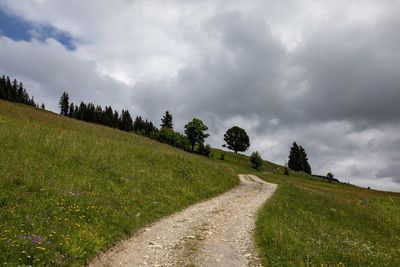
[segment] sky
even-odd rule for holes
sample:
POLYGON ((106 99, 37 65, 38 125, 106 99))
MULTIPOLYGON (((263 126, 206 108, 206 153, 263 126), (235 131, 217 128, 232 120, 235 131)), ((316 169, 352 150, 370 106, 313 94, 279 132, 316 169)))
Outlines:
POLYGON ((172 113, 176 130, 182 131, 185 124, 194 117, 202 119, 209 127, 210 136, 206 142, 221 149, 224 132, 234 124, 244 128, 250 136, 251 146, 247 153, 258 150, 265 159, 281 164, 287 161, 290 146, 295 141, 306 149, 313 173, 325 175, 329 171, 342 181, 362 186, 389 191, 400 191, 400 114, 398 104, 400 96, 400 1, 394 0, 267 0, 263 1, 215 0, 211 1, 177 0, 166 1, 104 0, 89 1, 85 0, 0 0, 0 72, 22 81, 36 102, 45 103, 47 109, 58 112, 57 102, 63 91, 68 92, 71 100, 76 103, 83 101, 129 110, 133 116, 142 115, 157 124, 167 109, 172 113))

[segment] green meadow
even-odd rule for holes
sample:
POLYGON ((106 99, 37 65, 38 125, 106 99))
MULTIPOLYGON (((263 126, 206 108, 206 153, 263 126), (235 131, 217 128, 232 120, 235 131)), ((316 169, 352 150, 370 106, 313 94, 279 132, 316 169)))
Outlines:
POLYGON ((188 153, 137 135, 71 119, 26 106, 0 101, 0 263, 6 266, 26 265, 41 266, 82 266, 100 251, 108 248, 118 241, 131 235, 140 228, 164 216, 184 208, 198 201, 212 197, 227 191, 238 184, 237 173, 252 173, 279 186, 273 197, 260 209, 256 224, 255 238, 261 254, 264 266, 400 266, 400 194, 375 191, 340 183, 332 183, 301 173, 291 172, 289 176, 283 175, 283 167, 266 161, 261 172, 251 169, 248 156, 213 149, 211 158, 188 153), (220 159, 223 152, 224 160, 220 159))
POLYGON ((232 169, 204 157, 188 153, 137 135, 78 121, 26 106, 0 101, 0 263, 9 266, 24 265, 47 266, 62 265, 67 266, 82 265, 97 253, 109 247, 115 242, 130 235, 143 226, 173 212, 180 210, 200 200, 215 196, 232 188, 238 183, 237 175, 232 169))
POLYGON ((258 216, 256 231, 256 240, 261 252, 264 266, 400 266, 400 193, 388 193, 365 189, 346 184, 330 183, 307 177, 286 176, 279 174, 274 174, 264 178, 268 181, 278 183, 279 186, 273 198, 264 205, 258 216))

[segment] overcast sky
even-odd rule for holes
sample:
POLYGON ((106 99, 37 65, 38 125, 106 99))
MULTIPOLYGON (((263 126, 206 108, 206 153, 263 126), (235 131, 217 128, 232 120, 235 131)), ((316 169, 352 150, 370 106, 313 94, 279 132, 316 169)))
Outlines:
POLYGON ((158 124, 163 113, 168 110, 173 114, 176 129, 182 131, 184 124, 193 117, 201 118, 211 129, 207 142, 218 148, 223 144, 223 134, 230 126, 237 125, 246 129, 251 139, 251 151, 258 150, 265 159, 281 164, 286 161, 291 144, 294 140, 306 148, 314 174, 331 172, 341 180, 362 186, 392 191, 400 191, 400 0, 348 0, 204 1, 184 0, 178 1, 84 0, 0 0, 0 72, 21 80, 39 103, 44 102, 49 110, 58 111, 57 103, 62 91, 67 91, 74 102, 86 101, 130 110, 134 117, 139 114, 158 124))

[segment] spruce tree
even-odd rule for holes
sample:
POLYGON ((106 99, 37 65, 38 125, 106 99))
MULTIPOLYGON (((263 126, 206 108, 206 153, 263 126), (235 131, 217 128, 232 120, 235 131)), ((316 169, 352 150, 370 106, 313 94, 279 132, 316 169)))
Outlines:
POLYGON ((73 103, 71 102, 69 106, 68 116, 72 118, 73 118, 75 114, 75 110, 74 107, 75 107, 73 103))
POLYGON ((17 102, 22 103, 24 103, 25 102, 24 97, 24 90, 23 85, 24 84, 20 83, 17 90, 17 97, 16 95, 17 102))
POLYGON ((16 79, 14 79, 11 87, 10 94, 10 100, 14 102, 18 102, 17 96, 18 88, 18 83, 16 79))
POLYGON ((128 110, 122 110, 121 119, 121 130, 129 132, 133 130, 133 121, 130 114, 128 110))
POLYGON ((63 92, 62 96, 60 98, 59 102, 60 114, 66 116, 68 115, 69 107, 69 97, 67 93, 65 92, 63 92))
POLYGON ((116 128, 121 129, 122 121, 122 115, 121 118, 117 110, 114 110, 113 121, 113 127, 116 128))
POLYGON ((288 165, 289 168, 294 171, 301 171, 304 169, 303 165, 302 154, 299 147, 296 142, 294 142, 290 150, 288 165))
POLYGON ((137 116, 135 119, 134 123, 133 124, 133 130, 136 132, 140 132, 143 128, 143 122, 141 116, 137 116))
POLYGON ((166 111, 166 112, 162 119, 161 120, 162 123, 161 123, 160 127, 162 128, 166 128, 173 129, 173 120, 172 115, 168 112, 170 111, 166 111))
POLYGON ((11 94, 12 86, 9 76, 6 77, 5 86, 6 100, 12 101, 11 97, 12 93, 11 94))
POLYGON ((5 83, 5 76, 3 75, 0 79, 0 99, 6 99, 5 83))
POLYGON ((301 154, 302 165, 303 169, 302 170, 306 173, 311 175, 311 167, 308 161, 307 153, 306 153, 305 149, 301 146, 299 146, 299 147, 301 154))

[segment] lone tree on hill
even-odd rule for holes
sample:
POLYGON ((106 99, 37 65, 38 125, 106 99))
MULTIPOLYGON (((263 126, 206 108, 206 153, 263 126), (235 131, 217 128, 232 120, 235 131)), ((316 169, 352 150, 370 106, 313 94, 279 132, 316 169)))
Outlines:
POLYGON ((258 152, 258 151, 254 152, 253 152, 250 157, 250 160, 252 167, 258 170, 260 170, 262 166, 263 162, 263 160, 258 152))
POLYGON ((162 122, 160 126, 162 128, 166 128, 173 129, 173 120, 172 115, 168 112, 170 111, 166 111, 165 115, 162 117, 161 122, 162 122))
POLYGON ((69 111, 69 97, 67 93, 65 92, 63 92, 62 96, 61 96, 59 101, 60 113, 62 115, 67 116, 69 111))
POLYGON ((249 137, 248 136, 245 130, 237 126, 233 126, 232 128, 228 129, 226 133, 224 135, 224 140, 227 144, 228 149, 233 150, 236 154, 238 151, 242 152, 247 150, 250 145, 249 137))
POLYGON ((298 146, 296 142, 294 142, 290 150, 288 165, 289 168, 294 171, 303 171, 309 174, 311 174, 311 167, 309 163, 308 162, 307 154, 305 150, 302 146, 298 146))
POLYGON ((197 145, 204 144, 205 139, 210 135, 204 132, 208 131, 208 127, 199 119, 195 118, 193 118, 193 120, 189 122, 185 125, 185 134, 186 134, 190 144, 191 144, 191 150, 194 151, 194 148, 197 143, 197 145))

